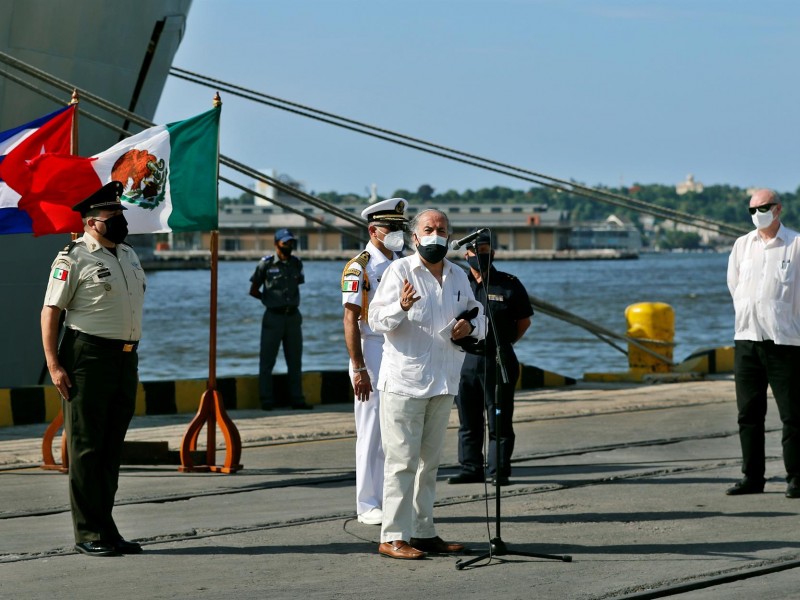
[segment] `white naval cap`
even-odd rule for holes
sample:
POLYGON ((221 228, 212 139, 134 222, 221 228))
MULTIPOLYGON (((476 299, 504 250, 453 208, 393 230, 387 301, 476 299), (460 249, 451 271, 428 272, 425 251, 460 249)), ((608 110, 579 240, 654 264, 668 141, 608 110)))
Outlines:
POLYGON ((405 211, 409 203, 404 198, 391 198, 374 203, 367 207, 361 212, 361 216, 369 222, 381 221, 386 222, 406 222, 405 211))

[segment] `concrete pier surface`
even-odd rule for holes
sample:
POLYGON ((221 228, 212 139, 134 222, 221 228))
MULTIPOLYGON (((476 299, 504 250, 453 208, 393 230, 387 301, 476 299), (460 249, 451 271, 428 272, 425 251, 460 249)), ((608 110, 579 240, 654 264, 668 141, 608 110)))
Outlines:
MULTIPOLYGON (((733 377, 717 376, 705 380, 656 385, 580 383, 572 387, 518 392, 515 413, 516 446, 510 486, 502 488, 499 511, 493 488, 482 484, 450 485, 446 480, 457 468, 457 414, 453 411, 437 488, 436 526, 441 537, 467 544, 471 556, 432 556, 420 561, 391 560, 378 555, 379 528, 355 521, 353 416, 351 405, 325 405, 310 411, 233 411, 231 415, 243 438, 242 471, 232 475, 178 472, 174 465, 125 465, 121 476, 115 517, 123 535, 144 545, 142 555, 106 558, 87 557, 74 552, 65 474, 40 470, 42 425, 0 428, 0 598, 306 598, 368 599, 386 597, 589 599, 674 597, 710 599, 799 598, 796 567, 800 565, 800 540, 797 535, 800 500, 786 499, 779 424, 772 399, 768 416, 766 493, 740 497, 726 497, 723 491, 741 476, 733 377), (460 569, 458 562, 488 552, 491 539, 499 537, 511 552, 460 569), (513 552, 552 555, 547 557, 516 556, 513 552)), ((177 449, 191 415, 135 417, 128 440, 165 441, 177 449)))

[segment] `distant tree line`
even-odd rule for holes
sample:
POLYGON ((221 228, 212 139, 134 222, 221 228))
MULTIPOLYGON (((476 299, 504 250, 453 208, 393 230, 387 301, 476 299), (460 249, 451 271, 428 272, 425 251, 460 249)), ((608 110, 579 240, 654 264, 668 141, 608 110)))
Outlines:
MULTIPOLYGON (((577 195, 543 187, 532 187, 527 190, 519 190, 501 186, 460 192, 453 190, 437 193, 431 185, 423 184, 414 191, 406 189, 395 190, 389 197, 402 197, 414 204, 430 204, 444 207, 453 204, 521 204, 546 205, 551 209, 568 211, 573 222, 604 220, 612 214, 636 224, 642 231, 641 214, 635 210, 623 208, 577 195)), ((746 188, 727 185, 713 185, 705 187, 701 193, 694 192, 678 195, 674 186, 657 184, 635 184, 629 187, 612 187, 594 186, 596 188, 649 203, 656 206, 669 208, 734 225, 748 227, 751 220, 746 209, 749 198, 746 188)), ((699 235, 692 233, 674 231, 668 232, 660 242, 667 247, 689 248, 699 246, 699 235)), ((800 186, 793 192, 779 191, 784 207, 785 222, 795 227, 800 227, 800 217, 793 217, 793 209, 797 210, 800 186)), ((368 197, 355 194, 340 194, 336 192, 312 193, 324 201, 339 205, 354 204, 364 206, 368 201, 368 197)), ((253 195, 243 194, 236 199, 222 198, 222 204, 253 204, 253 195)))

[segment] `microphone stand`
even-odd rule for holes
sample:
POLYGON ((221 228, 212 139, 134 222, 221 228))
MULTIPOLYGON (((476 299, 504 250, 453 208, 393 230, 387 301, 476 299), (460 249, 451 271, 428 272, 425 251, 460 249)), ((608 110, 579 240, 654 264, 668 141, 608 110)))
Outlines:
MULTIPOLYGON (((457 570, 461 570, 477 562, 497 556, 511 555, 571 562, 573 557, 566 555, 557 555, 510 550, 501 537, 501 483, 503 468, 503 456, 500 450, 501 445, 503 398, 501 384, 509 384, 509 379, 506 364, 505 351, 501 345, 489 301, 487 278, 490 270, 487 270, 487 277, 481 277, 486 299, 485 311, 488 316, 488 320, 495 344, 495 384, 494 388, 495 410, 494 418, 495 426, 495 444, 494 451, 496 470, 494 479, 495 495, 495 520, 496 536, 490 540, 490 547, 488 552, 468 560, 459 559, 455 565, 457 570)), ((486 418, 492 418, 488 413, 486 418)), ((488 358, 488 344, 486 344, 488 358)))

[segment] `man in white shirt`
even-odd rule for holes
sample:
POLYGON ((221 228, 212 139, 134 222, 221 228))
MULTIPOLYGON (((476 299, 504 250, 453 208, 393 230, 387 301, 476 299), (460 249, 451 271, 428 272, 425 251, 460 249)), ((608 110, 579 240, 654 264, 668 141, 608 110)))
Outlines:
POLYGON ((412 239, 417 254, 393 261, 386 271, 370 307, 368 321, 372 330, 385 336, 378 388, 381 393, 381 432, 385 457, 384 473, 383 518, 379 553, 392 558, 417 559, 425 557, 427 552, 444 553, 462 552, 464 548, 461 544, 444 542, 436 533, 433 517, 436 477, 447 424, 459 383, 461 366, 465 355, 452 341, 471 336, 481 340, 485 337, 486 326, 482 305, 475 300, 465 272, 445 259, 449 234, 449 223, 446 215, 438 210, 429 209, 420 212, 411 223, 412 239), (458 318, 471 310, 475 313, 467 318, 458 318))
POLYGON ((729 259, 727 279, 735 310, 735 372, 739 433, 743 457, 743 478, 725 492, 730 495, 763 493, 765 481, 765 417, 767 410, 767 386, 772 389, 783 425, 782 445, 787 487, 785 494, 787 498, 800 498, 800 273, 800 235, 780 223, 782 205, 776 193, 765 188, 754 192, 748 205, 756 230, 736 239, 729 259))

